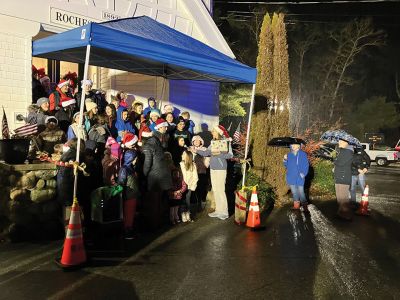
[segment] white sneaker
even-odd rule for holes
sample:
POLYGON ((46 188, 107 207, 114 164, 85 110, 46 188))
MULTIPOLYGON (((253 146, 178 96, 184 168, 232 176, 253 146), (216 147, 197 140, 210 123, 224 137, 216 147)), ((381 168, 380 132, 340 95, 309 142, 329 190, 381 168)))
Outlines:
POLYGON ((183 223, 184 221, 184 223, 188 221, 187 218, 186 212, 182 212, 181 217, 183 223))
POLYGON ((213 213, 209 213, 208 216, 211 217, 219 217, 219 214, 216 212, 211 212, 213 213))
POLYGON ((192 222, 190 215, 190 213, 188 210, 186 213, 186 218, 187 222, 192 222))
POLYGON ((229 217, 229 215, 227 214, 219 214, 217 217, 222 220, 228 219, 229 217))

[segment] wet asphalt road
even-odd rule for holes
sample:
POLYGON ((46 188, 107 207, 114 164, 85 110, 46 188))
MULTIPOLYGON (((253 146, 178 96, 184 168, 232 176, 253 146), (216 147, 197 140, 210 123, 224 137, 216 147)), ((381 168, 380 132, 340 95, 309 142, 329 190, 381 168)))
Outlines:
POLYGON ((63 242, 42 243, 0 244, 0 299, 269 299, 400 299, 400 167, 379 168, 373 167, 367 179, 370 186, 370 199, 371 217, 357 217, 351 223, 335 219, 336 204, 333 200, 317 202, 310 206, 310 216, 295 212, 286 207, 275 209, 271 215, 263 219, 266 226, 266 231, 255 232, 233 225, 232 217, 224 222, 204 216, 192 224, 184 224, 152 235, 148 234, 127 244, 115 242, 112 251, 104 249, 95 253, 90 267, 74 272, 61 272, 53 262, 63 242))

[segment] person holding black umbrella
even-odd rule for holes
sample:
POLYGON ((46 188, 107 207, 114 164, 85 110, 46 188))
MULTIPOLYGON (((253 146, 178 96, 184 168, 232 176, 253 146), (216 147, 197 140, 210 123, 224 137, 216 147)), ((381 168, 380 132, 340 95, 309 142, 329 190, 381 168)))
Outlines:
POLYGON ((290 146, 291 152, 284 155, 284 160, 283 160, 285 167, 287 170, 286 179, 287 183, 290 187, 292 193, 294 204, 292 208, 296 210, 300 209, 300 204, 303 208, 304 212, 308 212, 307 201, 304 190, 305 177, 307 176, 309 168, 309 162, 306 153, 300 149, 301 145, 294 140, 290 146))

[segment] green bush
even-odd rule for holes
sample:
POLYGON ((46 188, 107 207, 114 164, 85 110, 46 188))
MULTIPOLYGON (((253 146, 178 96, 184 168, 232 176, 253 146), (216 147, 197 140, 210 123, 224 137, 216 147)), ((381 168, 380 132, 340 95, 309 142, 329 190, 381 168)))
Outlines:
MULTIPOLYGON (((255 174, 250 171, 246 173, 246 179, 245 186, 248 187, 257 185, 257 189, 260 212, 268 209, 272 206, 275 201, 276 196, 274 191, 272 187, 255 174)), ((251 200, 250 199, 251 195, 251 190, 247 190, 247 199, 251 200)), ((237 187, 237 190, 240 190, 242 186, 242 182, 240 181, 237 187)), ((251 203, 248 201, 248 205, 251 203)))
POLYGON ((332 162, 327 160, 316 160, 313 166, 314 172, 314 176, 311 182, 310 193, 314 195, 323 195, 330 196, 335 194, 335 189, 334 176, 332 170, 334 166, 332 162))

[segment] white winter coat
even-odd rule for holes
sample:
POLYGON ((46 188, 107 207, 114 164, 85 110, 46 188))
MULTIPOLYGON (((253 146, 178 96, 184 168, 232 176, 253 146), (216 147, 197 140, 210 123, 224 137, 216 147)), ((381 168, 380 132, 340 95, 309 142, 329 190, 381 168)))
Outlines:
POLYGON ((183 176, 183 178, 185 182, 188 186, 188 189, 192 191, 195 191, 197 187, 198 177, 196 165, 193 162, 193 166, 192 170, 187 171, 185 168, 185 166, 184 162, 180 162, 180 165, 183 176))

